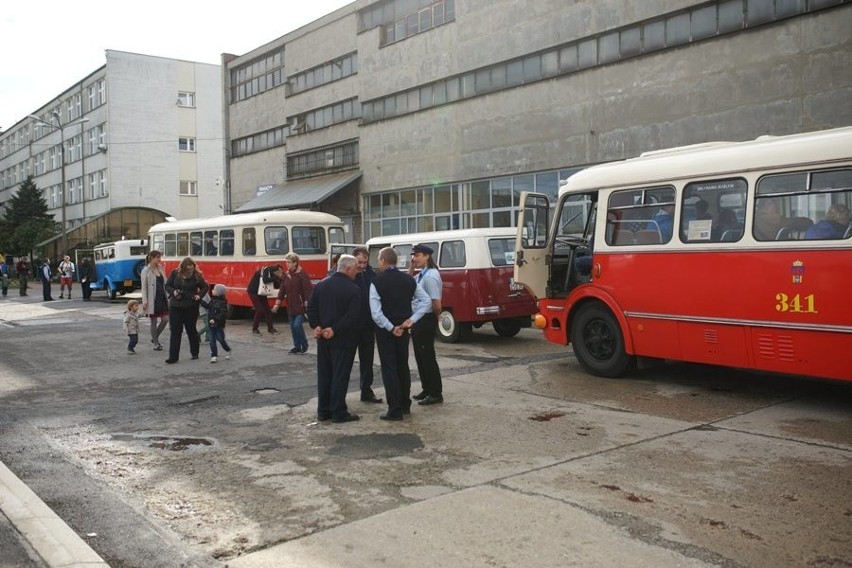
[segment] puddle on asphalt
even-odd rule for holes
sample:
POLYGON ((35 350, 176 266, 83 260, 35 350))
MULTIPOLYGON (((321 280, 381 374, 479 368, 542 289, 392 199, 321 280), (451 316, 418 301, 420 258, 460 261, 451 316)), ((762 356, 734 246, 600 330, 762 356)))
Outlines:
POLYGON ((265 395, 279 393, 280 391, 279 389, 271 388, 259 388, 261 389, 256 389, 252 391, 256 394, 265 395))
POLYGON ((111 440, 116 441, 143 443, 152 448, 173 451, 202 450, 216 446, 215 440, 199 437, 154 435, 146 435, 123 433, 111 434, 111 440))

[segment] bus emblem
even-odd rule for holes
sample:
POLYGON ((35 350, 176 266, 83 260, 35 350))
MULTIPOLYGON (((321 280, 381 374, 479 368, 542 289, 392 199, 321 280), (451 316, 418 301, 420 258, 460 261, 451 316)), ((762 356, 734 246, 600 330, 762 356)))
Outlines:
POLYGON ((798 259, 792 263, 791 271, 792 279, 792 283, 797 284, 801 284, 803 280, 805 269, 803 262, 798 259))

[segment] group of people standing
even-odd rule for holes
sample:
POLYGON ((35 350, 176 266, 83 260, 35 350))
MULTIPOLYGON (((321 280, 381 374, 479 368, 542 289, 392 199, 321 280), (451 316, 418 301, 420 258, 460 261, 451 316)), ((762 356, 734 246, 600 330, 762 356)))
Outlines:
POLYGON ((349 412, 345 399, 355 355, 359 352, 361 401, 382 403, 372 390, 372 368, 374 345, 378 346, 383 381, 389 410, 380 416, 381 420, 400 421, 409 413, 412 405, 410 371, 408 362, 409 342, 414 343, 415 357, 423 389, 414 399, 423 406, 443 403, 442 383, 434 349, 435 329, 441 306, 441 278, 432 257, 434 251, 426 245, 415 245, 412 252, 412 270, 420 268, 418 279, 397 269, 397 252, 389 246, 379 251, 378 274, 368 266, 368 250, 356 248, 353 255, 341 255, 337 263, 337 269, 317 285, 308 303, 307 317, 317 343, 318 420, 341 423, 359 420, 359 415, 349 412))
MULTIPOLYGON (((71 299, 72 290, 75 273, 78 277, 81 285, 83 301, 90 301, 92 290, 89 283, 95 279, 95 269, 89 257, 83 257, 78 268, 69 256, 65 255, 57 268, 60 284, 60 299, 65 299, 67 289, 67 299, 71 299)), ((54 275, 49 258, 44 258, 36 273, 42 285, 43 301, 54 301, 52 294, 52 280, 54 275)), ((20 296, 28 296, 29 279, 32 268, 27 256, 21 256, 14 267, 18 278, 20 296)), ((0 274, 2 274, 2 295, 6 296, 8 292, 9 273, 6 264, 3 260, 0 264, 0 274)))

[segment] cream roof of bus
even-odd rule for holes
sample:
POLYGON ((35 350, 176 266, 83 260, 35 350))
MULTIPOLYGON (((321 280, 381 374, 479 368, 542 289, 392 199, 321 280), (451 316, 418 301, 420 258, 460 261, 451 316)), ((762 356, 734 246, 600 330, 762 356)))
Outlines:
POLYGON ((311 211, 291 210, 282 210, 280 211, 272 211, 245 213, 205 218, 199 218, 160 223, 152 226, 148 233, 165 232, 171 232, 249 226, 270 223, 310 225, 315 224, 343 224, 338 217, 327 213, 311 211))
POLYGON ((754 140, 742 142, 712 142, 649 152, 635 158, 591 167, 572 175, 560 189, 559 193, 586 191, 590 189, 599 189, 667 183, 679 179, 690 179, 740 174, 744 172, 778 168, 790 168, 803 167, 816 162, 822 164, 852 160, 852 126, 829 130, 785 136, 763 136, 754 140))
POLYGON ((405 234, 374 237, 370 239, 366 242, 366 246, 370 246, 378 244, 414 244, 438 241, 450 240, 454 240, 471 237, 510 237, 514 239, 516 234, 517 229, 513 227, 507 227, 503 228, 484 228, 453 230, 405 234))

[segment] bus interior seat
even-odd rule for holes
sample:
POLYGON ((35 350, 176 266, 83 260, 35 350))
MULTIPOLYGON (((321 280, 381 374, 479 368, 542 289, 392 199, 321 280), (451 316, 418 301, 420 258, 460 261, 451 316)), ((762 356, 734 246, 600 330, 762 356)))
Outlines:
POLYGON ((623 229, 619 228, 614 232, 612 244, 615 245, 630 245, 634 244, 634 234, 631 230, 623 229))
POLYGON ((636 244, 661 244, 662 241, 660 233, 658 229, 650 229, 648 230, 640 230, 635 233, 635 238, 636 244))
POLYGON ((782 227, 777 233, 775 239, 776 241, 781 240, 792 240, 792 229, 789 227, 782 227))
POLYGON ((850 224, 844 233, 843 238, 845 239, 850 237, 851 235, 852 237, 852 224, 850 224))
POLYGON ((299 255, 321 254, 324 252, 320 249, 315 247, 307 247, 303 248, 294 248, 294 252, 299 255))
POLYGON ((256 253, 255 249, 247 249, 244 251, 244 255, 247 256, 254 256, 256 253))
POLYGON ((722 242, 733 242, 737 241, 741 238, 742 234, 742 230, 738 229, 728 229, 722 233, 720 240, 722 242))

